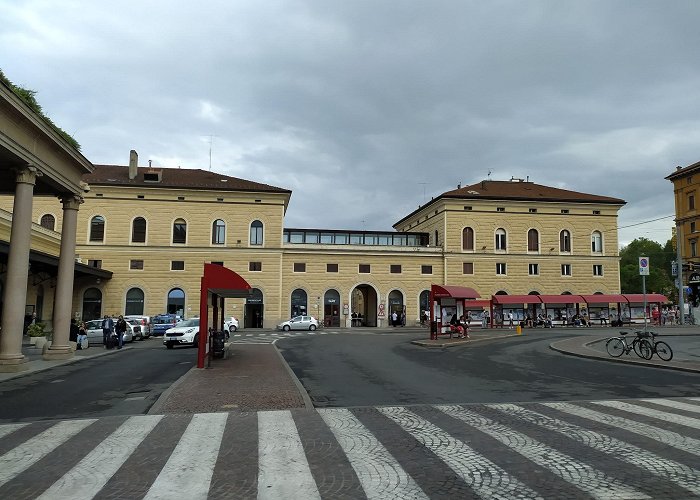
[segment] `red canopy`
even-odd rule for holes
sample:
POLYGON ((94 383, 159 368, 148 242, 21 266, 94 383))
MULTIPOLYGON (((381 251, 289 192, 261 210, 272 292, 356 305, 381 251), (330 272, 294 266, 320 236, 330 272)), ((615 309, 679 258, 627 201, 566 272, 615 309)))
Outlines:
POLYGON ((541 303, 540 296, 536 295, 493 295, 492 300, 494 304, 499 304, 503 305, 512 304, 523 304, 527 303, 530 304, 534 303, 537 304, 541 303))
POLYGON ((590 295, 581 295, 587 304, 599 304, 622 303, 627 303, 628 301, 625 295, 621 294, 594 294, 590 295))
POLYGON ((579 295, 563 294, 561 295, 539 295, 542 303, 547 304, 573 304, 582 303, 584 300, 582 296, 579 295))
MULTIPOLYGON (((666 297, 661 294, 652 293, 650 294, 646 294, 646 303, 665 303, 670 301, 666 297)), ((623 294, 629 303, 644 303, 644 294, 623 294)))
POLYGON ((465 300, 463 305, 467 308, 486 308, 490 307, 491 304, 489 300, 465 300))
POLYGON ((480 296, 473 288, 457 286, 437 285, 433 284, 431 287, 431 291, 435 299, 443 298, 472 299, 480 298, 480 296))

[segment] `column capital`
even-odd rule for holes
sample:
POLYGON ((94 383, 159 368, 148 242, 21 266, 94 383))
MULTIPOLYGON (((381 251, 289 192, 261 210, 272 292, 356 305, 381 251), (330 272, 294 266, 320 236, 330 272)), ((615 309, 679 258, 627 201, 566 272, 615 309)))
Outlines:
POLYGON ((84 199, 82 196, 75 194, 69 194, 58 197, 63 205, 63 210, 71 210, 69 209, 78 210, 80 205, 80 204, 84 203, 84 199))
POLYGON ((36 178, 42 176, 42 173, 35 166, 31 165, 27 165, 16 168, 16 182, 21 183, 35 185, 36 181, 36 178))

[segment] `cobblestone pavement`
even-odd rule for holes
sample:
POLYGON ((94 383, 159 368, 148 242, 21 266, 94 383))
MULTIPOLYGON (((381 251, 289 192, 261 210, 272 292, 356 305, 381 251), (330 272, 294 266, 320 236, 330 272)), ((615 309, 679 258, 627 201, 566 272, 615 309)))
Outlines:
POLYGON ((700 498, 700 398, 644 400, 355 408, 345 409, 299 409, 242 413, 198 413, 190 415, 153 415, 0 425, 0 498, 25 499, 142 498, 193 499, 257 498, 261 499, 448 498, 568 498, 670 498, 677 499, 700 498))

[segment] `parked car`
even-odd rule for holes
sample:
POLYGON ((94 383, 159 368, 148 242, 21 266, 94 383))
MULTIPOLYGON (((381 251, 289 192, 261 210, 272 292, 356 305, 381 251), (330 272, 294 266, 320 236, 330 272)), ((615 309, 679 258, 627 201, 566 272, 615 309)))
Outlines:
POLYGON ((130 328, 133 339, 138 338, 139 340, 143 340, 149 336, 145 332, 145 328, 143 324, 141 319, 128 319, 124 318, 130 328))
POLYGON ((151 321, 151 317, 142 315, 128 315, 123 318, 128 321, 133 319, 140 320, 141 330, 143 333, 143 338, 147 338, 151 336, 151 327, 152 329, 151 321))
POLYGON ((172 349, 176 345, 188 345, 197 346, 199 339, 199 318, 192 318, 178 322, 177 326, 169 329, 164 333, 163 343, 168 349, 172 349))
POLYGON ((236 318, 232 316, 224 320, 224 327, 229 333, 233 333, 236 332, 239 327, 239 323, 237 318, 236 318))
POLYGON ((163 335, 168 329, 172 328, 177 324, 178 320, 177 316, 173 314, 162 314, 162 315, 153 316, 151 326, 152 324, 152 335, 157 336, 163 335))
POLYGON ((287 331, 292 330, 308 330, 313 331, 317 329, 319 325, 318 320, 311 316, 297 316, 289 320, 278 324, 276 328, 279 330, 287 331))
MULTIPOLYGON (((102 319, 95 320, 86 321, 86 328, 88 339, 88 346, 103 346, 104 344, 103 340, 102 319)), ((124 335, 123 342, 125 343, 134 341, 134 336, 141 336, 141 329, 138 323, 134 325, 127 321, 127 330, 124 335)), ((116 320, 113 321, 116 325, 116 320)))

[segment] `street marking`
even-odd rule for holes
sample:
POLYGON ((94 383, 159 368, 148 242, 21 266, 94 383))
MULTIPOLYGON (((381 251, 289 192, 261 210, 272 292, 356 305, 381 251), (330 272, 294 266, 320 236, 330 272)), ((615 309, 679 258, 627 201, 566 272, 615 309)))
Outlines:
POLYGON ((560 433, 582 444, 653 473, 663 476, 665 481, 674 483, 700 496, 700 471, 675 461, 664 458, 638 447, 603 434, 580 427, 513 404, 497 404, 490 407, 552 431, 560 433))
POLYGON ((514 430, 507 426, 470 411, 460 406, 450 405, 437 405, 436 408, 453 417, 462 421, 494 438, 531 461, 550 471, 572 485, 595 498, 608 499, 611 495, 611 488, 615 489, 615 498, 626 499, 642 499, 650 497, 595 468, 538 441, 527 435, 514 430))
POLYGON ((53 380, 48 383, 54 384, 55 383, 60 383, 66 381, 63 379, 55 379, 57 380, 53 380))
POLYGON ((37 435, 0 457, 0 486, 6 483, 28 468, 79 432, 93 423, 97 419, 88 419, 84 420, 77 420, 63 421, 56 424, 37 435))
POLYGON ((661 429, 658 427, 639 422, 629 419, 606 414, 593 410, 579 407, 569 403, 543 403, 543 405, 556 409, 563 412, 597 422, 618 427, 627 431, 644 436, 670 446, 696 455, 700 455, 700 440, 684 436, 675 432, 661 429))
POLYGON ((19 429, 24 427, 29 424, 23 423, 20 423, 16 424, 8 424, 0 426, 0 438, 2 438, 14 432, 19 429))
POLYGON ((398 424, 407 432, 429 449, 451 468, 476 494, 483 498, 542 498, 539 494, 532 490, 526 485, 510 475, 503 469, 475 451, 465 443, 453 437, 438 427, 414 413, 402 407, 382 407, 376 409, 381 413, 398 424))
POLYGON ((639 401, 641 401, 660 405, 665 406, 672 408, 691 412, 696 413, 700 413, 700 407, 696 405, 693 405, 673 400, 663 399, 643 399, 639 401))
POLYGON ((187 498, 191 500, 207 498, 210 485, 228 415, 228 413, 209 413, 205 414, 195 414, 170 457, 144 498, 149 500, 158 499, 187 498))
POLYGON ((274 500, 290 498, 317 499, 321 498, 311 472, 295 423, 289 411, 263 411, 258 413, 259 455, 258 494, 257 499, 262 500, 274 500))
POLYGON ((66 474, 56 482, 38 498, 44 500, 49 500, 58 498, 85 499, 91 499, 98 493, 163 417, 162 415, 155 416, 141 415, 129 418, 121 426, 105 439, 66 474))
MULTIPOLYGON (((607 406, 625 411, 642 415, 693 428, 700 429, 700 419, 696 419, 691 417, 682 416, 658 410, 631 404, 619 401, 596 401, 591 403, 604 406, 607 406)), ((650 402, 656 400, 649 400, 650 402)))
POLYGON ((428 498, 419 486, 404 470, 388 451, 366 427, 347 409, 319 409, 318 412, 335 437, 356 473, 366 495, 369 499, 400 498, 408 498, 415 499, 428 498))

